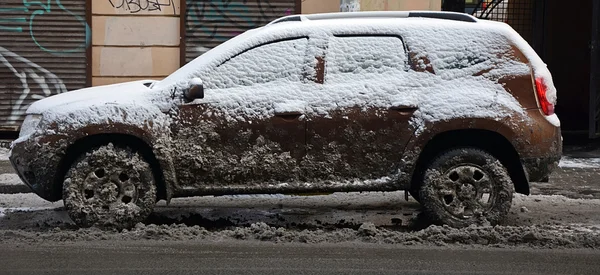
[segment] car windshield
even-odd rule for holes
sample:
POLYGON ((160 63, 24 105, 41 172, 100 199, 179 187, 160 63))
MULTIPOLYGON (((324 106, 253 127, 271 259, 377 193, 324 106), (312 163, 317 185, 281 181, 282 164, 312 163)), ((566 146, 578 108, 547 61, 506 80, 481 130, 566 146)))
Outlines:
POLYGON ((190 80, 200 70, 211 63, 214 60, 218 59, 218 57, 231 51, 233 47, 246 38, 249 34, 254 33, 250 30, 239 35, 229 40, 206 52, 188 63, 161 81, 155 83, 151 87, 152 89, 157 88, 163 88, 186 82, 190 80))

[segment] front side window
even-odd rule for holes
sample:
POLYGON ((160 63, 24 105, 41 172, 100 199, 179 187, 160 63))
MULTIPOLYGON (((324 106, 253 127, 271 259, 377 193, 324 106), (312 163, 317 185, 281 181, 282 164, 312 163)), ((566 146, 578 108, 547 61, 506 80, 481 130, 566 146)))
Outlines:
POLYGON ((207 79, 206 84, 207 88, 228 88, 258 85, 256 84, 272 83, 301 82, 303 75, 303 67, 308 40, 307 38, 299 38, 290 40, 280 41, 262 45, 251 49, 235 56, 214 69, 206 77, 207 79))
POLYGON ((392 36, 345 36, 341 37, 332 37, 329 42, 327 53, 326 70, 326 83, 330 84, 341 83, 376 77, 384 74, 401 72, 405 69, 407 58, 402 40, 398 37, 392 36))

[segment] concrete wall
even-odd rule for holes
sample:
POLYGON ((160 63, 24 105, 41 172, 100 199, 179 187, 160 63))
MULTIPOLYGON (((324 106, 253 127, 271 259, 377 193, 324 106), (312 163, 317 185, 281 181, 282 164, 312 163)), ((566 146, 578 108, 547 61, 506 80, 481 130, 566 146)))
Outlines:
POLYGON ((132 4, 125 0, 92 1, 92 85, 102 85, 142 79, 162 79, 180 67, 180 0, 175 0, 170 4, 157 6, 146 0, 132 2, 141 4, 132 4))
MULTIPOLYGON (((441 0, 359 0, 360 8, 361 11, 374 11, 397 10, 441 10, 441 0)), ((302 4, 302 13, 306 14, 328 12, 336 12, 340 11, 340 0, 305 0, 302 4)))

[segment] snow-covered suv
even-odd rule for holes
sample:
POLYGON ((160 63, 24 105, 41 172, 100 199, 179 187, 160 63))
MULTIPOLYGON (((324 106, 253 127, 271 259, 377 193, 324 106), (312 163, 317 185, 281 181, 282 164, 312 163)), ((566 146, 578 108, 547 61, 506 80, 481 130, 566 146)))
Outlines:
POLYGON ((288 16, 238 36, 207 52, 162 81, 141 81, 79 90, 40 100, 29 108, 18 139, 13 144, 10 159, 22 179, 42 198, 52 201, 63 199, 71 218, 80 226, 110 226, 125 228, 145 219, 152 211, 157 200, 188 196, 263 193, 297 193, 407 190, 420 202, 433 221, 462 227, 475 222, 499 223, 508 212, 514 192, 529 194, 529 181, 544 181, 560 159, 562 146, 559 121, 554 112, 556 93, 550 72, 534 50, 510 27, 503 23, 481 21, 464 14, 437 12, 364 12, 288 16))

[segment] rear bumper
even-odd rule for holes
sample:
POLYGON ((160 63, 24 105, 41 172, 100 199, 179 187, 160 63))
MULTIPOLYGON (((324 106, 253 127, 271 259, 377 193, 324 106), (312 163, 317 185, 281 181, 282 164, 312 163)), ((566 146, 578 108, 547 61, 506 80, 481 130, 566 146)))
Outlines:
POLYGON ((62 197, 61 187, 57 184, 56 177, 61 159, 64 151, 55 143, 45 143, 35 139, 30 139, 13 144, 11 154, 9 159, 13 167, 21 179, 31 190, 42 198, 49 201, 59 201, 62 197))
POLYGON ((557 169, 561 158, 562 158, 562 148, 563 148, 561 132, 560 128, 556 128, 552 140, 549 144, 546 144, 548 151, 543 155, 539 157, 526 157, 521 160, 527 178, 529 182, 548 182, 550 174, 557 169))
POLYGON ((527 178, 529 182, 548 182, 550 174, 555 171, 558 166, 559 160, 560 162, 560 157, 552 157, 550 158, 539 158, 523 159, 522 162, 527 178))

